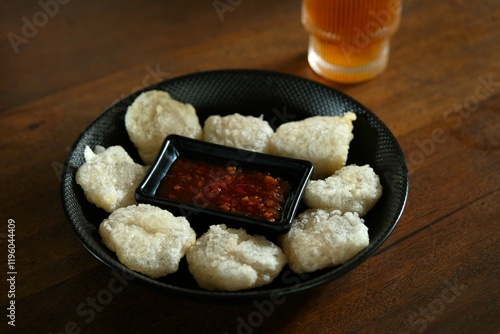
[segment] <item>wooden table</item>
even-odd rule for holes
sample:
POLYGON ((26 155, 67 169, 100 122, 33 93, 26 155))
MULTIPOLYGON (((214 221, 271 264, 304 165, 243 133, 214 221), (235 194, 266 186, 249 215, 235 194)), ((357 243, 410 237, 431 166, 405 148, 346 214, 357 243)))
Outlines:
POLYGON ((380 77, 367 83, 346 86, 330 83, 314 74, 306 61, 307 36, 300 23, 300 1, 218 1, 228 7, 217 11, 212 1, 179 0, 173 1, 99 1, 42 0, 1 2, 0 87, 0 172, 2 177, 0 241, 2 258, 1 303, 3 314, 0 328, 14 332, 5 311, 14 300, 16 333, 189 333, 193 332, 222 333, 499 333, 499 264, 500 106, 500 3, 495 0, 471 1, 405 1, 401 27, 392 42, 389 68, 380 77), (198 71, 229 68, 251 68, 286 72, 321 82, 351 95, 376 113, 396 135, 406 156, 410 172, 410 189, 406 210, 395 231, 374 255, 347 274, 307 293, 291 296, 263 317, 256 316, 257 307, 251 302, 228 305, 182 300, 131 281, 115 287, 106 301, 101 293, 113 280, 113 272, 90 255, 76 238, 63 213, 59 191, 60 172, 71 144, 91 121, 113 103, 132 92, 158 81, 198 71), (15 279, 8 281, 8 245, 15 245, 15 279), (16 296, 7 296, 13 288, 16 296))

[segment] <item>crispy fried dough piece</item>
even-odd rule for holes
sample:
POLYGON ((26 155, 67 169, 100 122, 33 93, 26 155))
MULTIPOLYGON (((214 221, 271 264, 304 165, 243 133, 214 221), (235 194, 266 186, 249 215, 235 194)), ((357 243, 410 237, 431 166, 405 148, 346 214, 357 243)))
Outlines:
POLYGON ((121 208, 111 213, 109 217, 102 222, 99 228, 99 232, 105 245, 116 254, 120 262, 129 268, 154 278, 160 277, 177 271, 180 261, 189 247, 196 242, 196 234, 185 217, 175 217, 168 211, 146 204, 140 204, 121 208))
POLYGON ((311 180, 308 184, 303 198, 305 203, 309 208, 322 209, 329 211, 338 210, 342 212, 357 212, 361 218, 373 207, 382 195, 382 187, 378 176, 369 165, 360 166, 354 165, 348 165, 335 172, 333 175, 323 180, 311 180))
POLYGON ((269 283, 279 274, 286 262, 285 256, 280 248, 264 237, 259 235, 254 236, 247 234, 245 230, 228 228, 224 225, 212 225, 206 233, 197 240, 195 245, 190 248, 186 255, 190 271, 201 288, 208 290, 237 291, 262 286, 269 283))
POLYGON ((134 191, 144 176, 147 168, 139 164, 135 163, 125 150, 120 146, 112 146, 106 149, 98 145, 93 152, 87 145, 84 152, 86 162, 76 171, 76 181, 82 188, 88 201, 103 209, 108 212, 112 212, 118 208, 127 206, 136 203, 134 196, 134 191))
POLYGON ((307 210, 295 218, 290 231, 286 234, 280 236, 280 242, 284 253, 286 254, 289 266, 295 273, 306 273, 345 263, 358 253, 369 244, 369 239, 368 230, 363 221, 356 213, 342 213, 337 210, 330 212, 323 210, 307 210))
POLYGON ((267 149, 269 138, 274 132, 268 122, 261 117, 245 116, 237 113, 225 116, 214 115, 209 116, 205 122, 203 131, 204 133, 204 140, 217 144, 264 153, 267 149))
POLYGON ((128 108, 125 118, 125 126, 131 140, 137 148, 140 156, 145 164, 151 164, 154 160, 158 152, 166 137, 171 134, 175 134, 197 139, 202 139, 202 129, 194 107, 190 104, 186 104, 173 99, 166 91, 153 90, 145 92, 138 96, 128 108))
POLYGON ((332 175, 337 170, 344 166, 347 160, 350 142, 353 138, 353 122, 356 118, 356 114, 349 112, 342 116, 317 116, 298 121, 281 124, 269 141, 269 153, 294 158, 308 160, 312 162, 314 166, 313 179, 319 179, 332 175))

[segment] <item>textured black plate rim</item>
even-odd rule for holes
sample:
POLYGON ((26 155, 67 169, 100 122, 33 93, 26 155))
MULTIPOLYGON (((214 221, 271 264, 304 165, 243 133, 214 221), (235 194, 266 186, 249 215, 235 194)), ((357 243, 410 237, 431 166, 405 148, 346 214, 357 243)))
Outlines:
MULTIPOLYGON (((130 280, 138 280, 151 286, 178 296, 204 300, 219 301, 229 301, 270 298, 270 296, 285 296, 306 291, 324 284, 348 272, 363 262, 379 248, 391 234, 402 216, 408 195, 409 185, 408 171, 401 148, 392 133, 380 119, 363 105, 349 96, 335 89, 311 80, 289 74, 263 70, 245 69, 237 69, 233 70, 219 70, 199 72, 168 79, 137 91, 111 106, 91 122, 78 137, 71 148, 63 168, 60 188, 63 207, 66 216, 79 240, 88 251, 101 262, 113 270, 123 275, 130 280), (334 95, 338 95, 352 104, 358 106, 371 121, 375 122, 394 143, 394 148, 402 158, 402 165, 397 167, 404 176, 404 196, 397 214, 387 226, 383 233, 374 240, 370 240, 370 245, 343 265, 323 270, 325 272, 314 278, 308 279, 309 274, 303 275, 295 275, 290 272, 293 283, 288 286, 269 289, 257 289, 236 291, 232 292, 195 290, 169 284, 153 279, 129 269, 123 265, 115 258, 103 255, 100 250, 95 244, 89 243, 84 230, 78 228, 73 222, 74 216, 69 207, 69 200, 66 196, 66 191, 71 185, 77 168, 69 163, 78 145, 85 136, 87 131, 113 108, 121 104, 128 105, 142 92, 154 89, 159 89, 166 84, 184 80, 210 77, 216 75, 236 76, 241 75, 264 79, 268 78, 299 81, 328 90, 334 95)), ((286 266, 283 271, 289 270, 286 266)))

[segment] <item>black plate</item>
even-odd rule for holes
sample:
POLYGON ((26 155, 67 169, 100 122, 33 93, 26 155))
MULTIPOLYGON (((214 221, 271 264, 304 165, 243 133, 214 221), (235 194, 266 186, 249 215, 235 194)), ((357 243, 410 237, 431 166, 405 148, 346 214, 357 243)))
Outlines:
POLYGON ((372 255, 393 231, 404 209, 408 190, 408 172, 404 156, 396 139, 382 121, 360 103, 340 92, 321 84, 294 76, 271 72, 252 70, 224 70, 198 73, 167 80, 136 92, 109 108, 87 127, 74 144, 69 154, 62 174, 61 193, 64 210, 79 240, 96 258, 114 270, 118 271, 137 281, 181 296, 219 300, 258 299, 301 292, 325 283, 351 270, 372 255), (364 218, 369 230, 370 244, 347 263, 305 275, 294 275, 286 266, 278 277, 269 285, 256 289, 232 292, 211 292, 200 289, 188 271, 186 261, 182 261, 178 272, 159 279, 152 279, 130 270, 120 263, 114 254, 102 242, 98 232, 98 225, 108 214, 87 201, 81 188, 75 181, 76 170, 84 161, 84 149, 87 144, 93 149, 97 144, 103 146, 122 145, 137 162, 141 161, 134 146, 129 140, 124 123, 126 109, 141 92, 153 89, 166 90, 176 99, 194 105, 202 124, 209 115, 215 114, 224 115, 236 113, 258 116, 262 114, 274 129, 284 122, 298 120, 317 115, 340 115, 351 110, 358 115, 354 125, 354 138, 350 146, 348 164, 355 163, 359 165, 369 164, 381 178, 383 195, 377 204, 364 218))

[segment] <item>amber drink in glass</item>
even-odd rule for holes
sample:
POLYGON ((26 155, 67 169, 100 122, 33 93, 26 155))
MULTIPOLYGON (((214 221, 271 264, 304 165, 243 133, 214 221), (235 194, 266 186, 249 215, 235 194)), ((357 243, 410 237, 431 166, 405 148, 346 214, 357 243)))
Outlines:
POLYGON ((302 23, 309 34, 308 60, 311 67, 318 74, 330 80, 342 83, 355 83, 371 79, 383 72, 388 64, 390 45, 390 40, 399 27, 402 5, 401 0, 302 0, 302 23))

